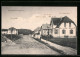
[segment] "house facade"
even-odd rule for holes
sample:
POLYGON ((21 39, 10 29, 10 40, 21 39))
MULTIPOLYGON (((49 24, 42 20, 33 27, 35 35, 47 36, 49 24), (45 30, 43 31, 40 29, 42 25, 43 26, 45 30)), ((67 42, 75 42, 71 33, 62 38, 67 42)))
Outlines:
POLYGON ((45 36, 50 35, 52 34, 52 30, 50 24, 42 24, 41 29, 41 35, 45 36))
POLYGON ((51 18, 50 27, 51 25, 52 31, 52 36, 54 37, 67 38, 72 38, 76 37, 76 25, 71 19, 66 16, 65 17, 59 18, 51 18))
POLYGON ((9 27, 7 34, 14 34, 18 35, 18 30, 16 28, 12 27, 10 29, 9 27))
POLYGON ((9 29, 2 29, 1 32, 1 34, 7 34, 8 30, 9 29))

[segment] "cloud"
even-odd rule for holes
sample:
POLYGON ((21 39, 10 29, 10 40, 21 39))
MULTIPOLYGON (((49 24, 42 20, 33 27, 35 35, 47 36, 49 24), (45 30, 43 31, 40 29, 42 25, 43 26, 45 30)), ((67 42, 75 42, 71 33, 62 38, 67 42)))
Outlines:
POLYGON ((4 7, 2 11, 2 20, 3 18, 2 23, 2 25, 5 29, 6 27, 9 28, 7 27, 13 26, 17 28, 28 28, 33 30, 34 29, 42 25, 43 24, 50 23, 51 17, 53 16, 54 18, 54 16, 58 17, 62 17, 67 16, 71 19, 77 24, 77 19, 76 21, 77 17, 77 6, 76 8, 72 7, 35 7, 37 8, 33 7, 19 7, 21 8, 18 7, 17 6, 15 11, 13 11, 15 8, 16 7, 8 7, 10 8, 4 7), (22 11, 20 12, 16 10, 20 10, 18 9, 23 10, 23 9, 26 11, 22 11), (6 11, 7 10, 11 10, 12 8, 12 11, 6 11), (68 14, 69 13, 71 14, 68 14))
POLYGON ((39 27, 43 24, 50 23, 50 19, 51 21, 50 17, 44 17, 46 18, 42 17, 45 15, 39 14, 33 14, 32 17, 31 16, 28 20, 28 24, 31 25, 29 27, 33 30, 38 27, 39 27))

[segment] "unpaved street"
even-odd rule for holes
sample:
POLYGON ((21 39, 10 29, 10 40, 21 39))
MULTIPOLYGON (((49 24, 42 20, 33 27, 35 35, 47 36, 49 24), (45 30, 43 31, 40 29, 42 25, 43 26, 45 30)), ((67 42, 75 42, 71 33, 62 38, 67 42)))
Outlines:
POLYGON ((23 38, 17 40, 13 43, 17 43, 13 45, 9 45, 2 47, 1 53, 4 54, 41 54, 41 55, 43 54, 46 55, 44 54, 49 55, 47 54, 52 55, 59 55, 61 54, 51 49, 45 45, 39 42, 27 35, 23 35, 23 38))

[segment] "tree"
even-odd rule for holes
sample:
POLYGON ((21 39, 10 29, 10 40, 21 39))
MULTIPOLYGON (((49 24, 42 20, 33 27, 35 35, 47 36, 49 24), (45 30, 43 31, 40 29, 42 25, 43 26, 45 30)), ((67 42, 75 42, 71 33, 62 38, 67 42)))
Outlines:
POLYGON ((14 29, 14 27, 12 27, 10 28, 11 34, 11 39, 12 37, 12 33, 14 29))

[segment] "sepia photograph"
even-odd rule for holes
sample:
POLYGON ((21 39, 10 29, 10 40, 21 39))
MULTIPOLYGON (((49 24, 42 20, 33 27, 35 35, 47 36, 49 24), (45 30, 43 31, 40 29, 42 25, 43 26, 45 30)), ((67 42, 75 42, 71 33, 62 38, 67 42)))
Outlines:
POLYGON ((18 55, 16 54, 21 55, 77 55, 77 6, 66 6, 68 7, 64 6, 65 7, 57 6, 58 7, 54 6, 1 6, 1 55, 18 55))

